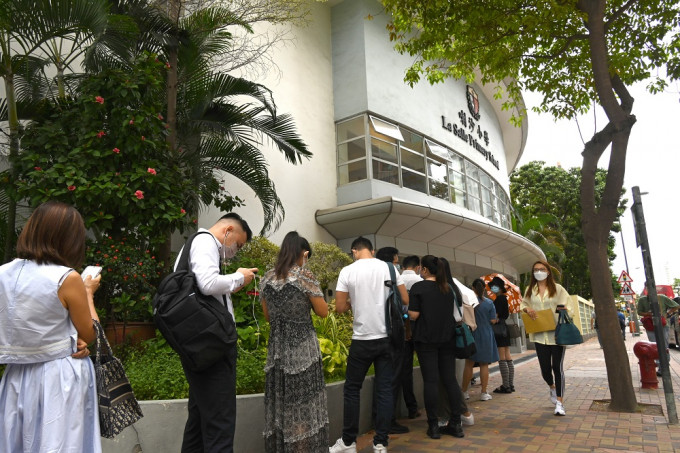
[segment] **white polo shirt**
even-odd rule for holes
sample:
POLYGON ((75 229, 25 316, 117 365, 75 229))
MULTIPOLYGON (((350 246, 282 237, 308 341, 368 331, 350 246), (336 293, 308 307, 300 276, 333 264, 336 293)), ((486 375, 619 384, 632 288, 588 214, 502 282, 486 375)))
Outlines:
MULTIPOLYGON (((385 322, 385 305, 388 292, 388 287, 384 284, 391 279, 389 269, 386 262, 373 258, 367 258, 358 260, 342 269, 339 276, 336 291, 348 292, 354 319, 352 340, 370 340, 388 337, 385 322)), ((397 285, 403 285, 404 281, 396 270, 397 285)))

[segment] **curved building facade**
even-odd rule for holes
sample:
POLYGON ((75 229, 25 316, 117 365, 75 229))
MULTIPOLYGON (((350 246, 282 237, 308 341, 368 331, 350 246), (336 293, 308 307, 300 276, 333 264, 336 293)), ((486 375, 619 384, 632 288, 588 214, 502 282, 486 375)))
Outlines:
MULTIPOLYGON (((432 254, 448 258, 458 279, 467 281, 490 272, 502 272, 512 276, 526 271, 536 259, 545 257, 537 246, 511 231, 509 176, 520 158, 527 137, 527 124, 517 128, 509 123, 511 113, 502 109, 502 99, 494 99, 495 88, 453 79, 433 86, 423 81, 410 88, 402 79, 412 58, 396 53, 385 29, 389 19, 374 0, 349 0, 313 5, 310 25, 295 29, 295 43, 278 50, 274 58, 280 74, 260 81, 273 91, 279 110, 291 113, 315 157, 299 166, 288 165, 277 151, 266 152, 271 175, 287 212, 282 227, 269 238, 278 243, 289 230, 296 230, 309 239, 336 243, 348 252, 351 241, 361 234, 371 239, 376 248, 394 245, 403 256, 432 254)), ((246 208, 239 210, 255 228, 261 227, 259 201, 246 196, 246 208)), ((242 197, 247 191, 235 181, 229 180, 230 193, 242 197)), ((200 221, 208 224, 220 215, 210 210, 200 221)))

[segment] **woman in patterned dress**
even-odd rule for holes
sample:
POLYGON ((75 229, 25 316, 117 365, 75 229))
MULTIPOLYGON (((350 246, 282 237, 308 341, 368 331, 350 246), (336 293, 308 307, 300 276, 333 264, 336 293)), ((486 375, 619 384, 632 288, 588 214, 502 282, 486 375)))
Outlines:
POLYGON ((318 316, 326 317, 329 311, 318 283, 312 273, 304 267, 312 252, 308 241, 294 232, 289 232, 284 239, 274 268, 266 273, 260 284, 260 295, 264 314, 270 324, 270 333, 267 358, 265 368, 266 377, 265 388, 265 451, 270 452, 290 452, 311 453, 328 451, 328 419, 326 394, 321 353, 310 313, 311 308, 318 316))

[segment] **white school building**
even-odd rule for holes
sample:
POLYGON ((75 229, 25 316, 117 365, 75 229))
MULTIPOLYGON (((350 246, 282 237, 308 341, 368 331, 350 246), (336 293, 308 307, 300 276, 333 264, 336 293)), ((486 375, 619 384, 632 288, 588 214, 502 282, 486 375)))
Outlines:
MULTIPOLYGON (((389 245, 398 248, 401 256, 431 254, 448 258, 455 276, 466 283, 486 273, 499 272, 515 277, 528 270, 534 261, 545 257, 536 245, 510 230, 509 173, 517 166, 529 132, 526 120, 520 128, 509 123, 511 112, 502 110, 502 100, 493 99, 494 87, 450 79, 434 86, 423 80, 411 89, 402 79, 413 58, 396 53, 386 31, 388 17, 374 0, 346 0, 312 4, 311 22, 305 27, 295 28, 295 41, 277 49, 273 58, 280 72, 258 81, 272 90, 278 111, 293 114, 298 130, 314 156, 296 167, 286 162, 281 153, 270 148, 265 154, 270 166, 270 175, 286 210, 285 221, 269 239, 279 244, 286 232, 296 230, 308 240, 335 243, 348 252, 353 239, 360 235, 370 238, 376 249, 389 245)), ((246 200, 247 206, 237 210, 257 232, 262 227, 262 207, 246 186, 227 177, 227 191, 246 200)), ((198 225, 209 226, 222 214, 215 209, 202 212, 198 225)))

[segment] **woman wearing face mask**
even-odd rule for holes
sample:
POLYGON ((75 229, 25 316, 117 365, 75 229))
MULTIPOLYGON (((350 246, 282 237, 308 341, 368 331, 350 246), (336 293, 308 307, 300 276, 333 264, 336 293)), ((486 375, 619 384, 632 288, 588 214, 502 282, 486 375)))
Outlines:
MULTIPOLYGON (((563 368, 564 353, 566 348, 555 343, 555 330, 530 334, 530 341, 535 343, 537 355, 543 379, 550 387, 549 392, 551 403, 555 405, 554 415, 559 416, 565 416, 565 410, 563 404, 563 398, 565 383, 563 368)), ((533 319, 537 319, 536 311, 550 309, 552 313, 564 309, 568 310, 569 300, 567 291, 560 285, 555 282, 549 264, 543 261, 537 261, 533 264, 531 280, 521 304, 521 310, 529 315, 533 319)))
MULTIPOLYGON (((495 335, 499 356, 499 368, 502 379, 502 385, 495 389, 493 393, 509 393, 514 392, 514 364, 511 357, 510 350, 510 339, 507 335, 503 336, 495 335)), ((506 291, 505 282, 499 276, 495 276, 488 284, 490 291, 496 295, 494 302, 498 322, 505 322, 509 316, 509 310, 507 297, 505 295, 506 291)))
POLYGON ((296 232, 289 232, 284 239, 274 268, 265 274, 260 284, 260 296, 264 314, 271 326, 265 370, 265 452, 298 452, 302 453, 329 452, 327 404, 321 352, 310 314, 310 308, 320 317, 327 317, 328 309, 318 282, 310 271, 304 268, 312 253, 308 241, 296 232))

